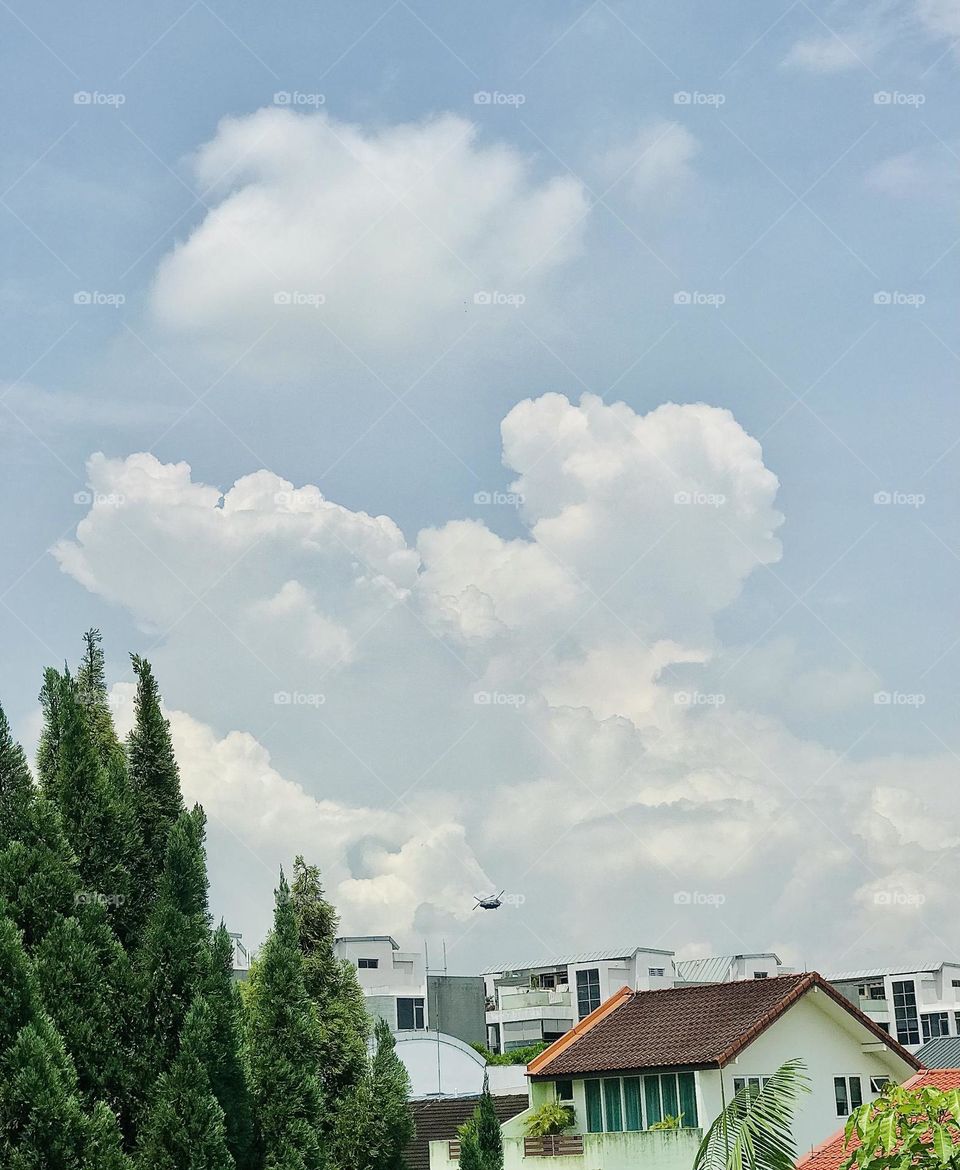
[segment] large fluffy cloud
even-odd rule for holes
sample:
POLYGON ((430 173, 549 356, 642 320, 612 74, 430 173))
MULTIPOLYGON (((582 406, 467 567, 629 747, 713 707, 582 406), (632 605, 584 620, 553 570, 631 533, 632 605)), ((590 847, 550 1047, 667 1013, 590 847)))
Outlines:
POLYGON ((484 311, 473 302, 476 293, 500 291, 527 293, 543 274, 576 251, 587 205, 582 185, 570 176, 536 177, 528 159, 511 147, 481 142, 474 124, 452 115, 370 131, 337 121, 323 113, 301 114, 274 107, 246 117, 225 119, 194 160, 195 180, 215 203, 191 236, 162 261, 152 293, 153 310, 162 325, 200 337, 250 340, 270 326, 282 337, 310 335, 316 343, 331 331, 350 345, 409 345, 414 337, 437 342, 449 326, 466 327, 465 313, 484 311))
MULTIPOLYGON (((300 849, 323 865, 352 930, 442 932, 469 964, 499 938, 558 950, 624 936, 651 944, 709 937, 713 946, 741 950, 779 944, 803 961, 839 960, 866 908, 879 927, 894 908, 899 937, 922 943, 952 871, 952 834, 924 835, 909 800, 926 762, 858 761, 791 733, 777 708, 775 689, 792 681, 783 645, 756 660, 767 681, 741 678, 751 657, 719 645, 713 619, 736 599, 751 572, 778 559, 776 481, 757 444, 724 409, 667 404, 644 416, 588 395, 578 404, 553 394, 518 404, 502 422, 503 453, 526 532, 509 540, 480 521, 455 519, 410 539, 390 519, 352 512, 263 470, 225 491, 193 481, 189 468, 142 454, 89 462, 92 509, 56 554, 63 569, 88 588, 125 606, 157 641, 153 654, 171 702, 188 791, 209 807, 216 844, 218 896, 254 935, 262 929, 272 867, 300 849), (491 883, 519 896, 496 918, 471 914, 472 897, 491 883), (816 903, 829 891, 836 912, 827 935, 816 903), (736 701, 750 681, 763 712, 736 701), (917 897, 903 902, 906 873, 917 897)), ((806 661, 794 685, 839 693, 854 715, 876 681, 806 661)))

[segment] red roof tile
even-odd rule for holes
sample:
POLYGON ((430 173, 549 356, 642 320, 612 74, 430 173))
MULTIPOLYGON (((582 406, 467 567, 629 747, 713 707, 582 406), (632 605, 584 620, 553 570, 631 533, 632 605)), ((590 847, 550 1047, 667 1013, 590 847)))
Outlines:
MULTIPOLYGON (((850 1147, 844 1146, 844 1132, 842 1128, 797 1161, 797 1170, 838 1170, 853 1149, 860 1145, 856 1134, 852 1135, 850 1147)), ((925 1069, 906 1082, 904 1087, 910 1089, 925 1087, 933 1087, 943 1091, 947 1091, 960 1088, 960 1069, 925 1069)))
POLYGON ((795 1002, 815 987, 857 1018, 863 1026, 915 1068, 919 1062, 815 972, 764 979, 677 987, 653 991, 621 990, 564 1037, 553 1044, 528 1065, 528 1076, 550 1078, 662 1067, 706 1067, 726 1064, 795 1002))

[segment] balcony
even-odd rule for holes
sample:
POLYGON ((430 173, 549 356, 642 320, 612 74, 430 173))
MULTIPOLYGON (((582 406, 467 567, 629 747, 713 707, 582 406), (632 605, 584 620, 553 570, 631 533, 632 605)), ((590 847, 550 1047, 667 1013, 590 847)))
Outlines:
POLYGON ((572 999, 570 991, 548 990, 539 990, 513 991, 507 994, 501 993, 499 1000, 499 1010, 506 1011, 538 1007, 572 1007, 572 999))
POLYGON ((889 1014, 889 1009, 888 1000, 884 998, 873 998, 866 996, 857 997, 860 1010, 868 1014, 874 1014, 885 1015, 889 1014))
MULTIPOLYGON (((634 1170, 641 1165, 644 1170, 688 1170, 693 1163, 702 1137, 702 1129, 686 1128, 681 1130, 607 1133, 567 1134, 552 1138, 513 1137, 505 1134, 503 1140, 504 1170, 547 1170, 543 1159, 551 1159, 552 1170, 634 1170)), ((438 1140, 430 1142, 430 1170, 458 1170, 459 1141, 438 1140)))

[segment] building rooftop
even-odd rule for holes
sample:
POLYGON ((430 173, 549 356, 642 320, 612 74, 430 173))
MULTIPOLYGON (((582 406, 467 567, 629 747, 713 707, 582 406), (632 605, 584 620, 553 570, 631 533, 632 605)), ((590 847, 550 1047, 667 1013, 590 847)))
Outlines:
POLYGON ((399 945, 392 936, 382 935, 358 935, 354 936, 340 936, 335 939, 335 943, 377 942, 386 942, 390 944, 393 950, 399 951, 399 945))
POLYGON ((782 963, 775 953, 767 952, 765 953, 748 953, 732 955, 712 956, 698 959, 677 961, 675 965, 678 979, 687 982, 723 982, 727 977, 731 969, 737 961, 747 959, 773 959, 778 967, 782 963))
POLYGON ((818 988, 914 1069, 920 1063, 891 1037, 816 973, 810 973, 701 985, 693 984, 653 991, 619 991, 527 1065, 531 1077, 563 1077, 663 1067, 690 1068, 725 1065, 809 990, 818 988))
POLYGON ((960 1070, 960 1036, 942 1036, 933 1039, 922 1046, 916 1053, 917 1058, 927 1069, 936 1070, 960 1070))
MULTIPOLYGON (((409 1170, 429 1170, 429 1142, 436 1140, 458 1140, 458 1127, 471 1117, 480 1099, 478 1095, 467 1096, 426 1098, 410 1102, 408 1106, 415 1123, 415 1135, 406 1149, 404 1159, 409 1170)), ((527 1093, 496 1096, 492 1098, 495 1112, 501 1124, 528 1108, 529 1102, 527 1093)))
POLYGON ((916 962, 908 961, 903 963, 880 967, 836 973, 831 973, 825 976, 829 982, 841 982, 920 972, 935 972, 941 969, 946 963, 956 965, 955 961, 949 960, 937 960, 933 962, 916 962))
MULTIPOLYGON (((830 1137, 797 1160, 797 1170, 839 1170, 849 1155, 859 1144, 856 1132, 852 1136, 850 1148, 845 1148, 843 1128, 830 1137)), ((947 1069, 925 1069, 906 1082, 904 1087, 910 1089, 925 1087, 933 1087, 942 1091, 948 1091, 960 1088, 960 1068, 947 1069)))
POLYGON ((547 969, 592 962, 630 958, 639 953, 672 958, 674 952, 670 950, 641 947, 636 945, 630 945, 625 947, 549 957, 542 957, 536 961, 512 962, 490 966, 482 971, 480 975, 489 975, 515 971, 547 969))

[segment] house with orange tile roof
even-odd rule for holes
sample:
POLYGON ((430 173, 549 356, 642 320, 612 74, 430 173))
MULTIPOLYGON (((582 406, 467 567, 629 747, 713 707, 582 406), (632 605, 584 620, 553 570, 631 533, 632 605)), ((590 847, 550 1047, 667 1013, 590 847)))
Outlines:
MULTIPOLYGON (((851 1147, 845 1147, 843 1126, 797 1160, 797 1170, 838 1170, 858 1143, 856 1134, 852 1135, 851 1147)), ((942 1091, 960 1089, 960 1068, 937 1068, 935 1069, 923 1069, 905 1083, 904 1087, 910 1089, 932 1087, 942 1091)))
MULTIPOLYGON (((703 1132, 742 1086, 758 1086, 789 1058, 804 1060, 812 1088, 796 1112, 794 1134, 798 1149, 808 1149, 824 1139, 855 1106, 877 1095, 888 1080, 902 1082, 920 1067, 915 1057, 815 972, 713 984, 691 984, 646 991, 623 987, 528 1064, 529 1108, 503 1125, 504 1170, 533 1170, 544 1157, 561 1158, 560 1170, 690 1170, 703 1132), (554 1139, 527 1136, 526 1123, 534 1111, 548 1101, 559 1101, 572 1110, 572 1125, 554 1139), (660 1127, 676 1118, 674 1128, 660 1127)), ((455 1158, 441 1142, 431 1146, 430 1170, 453 1170, 455 1158)))

